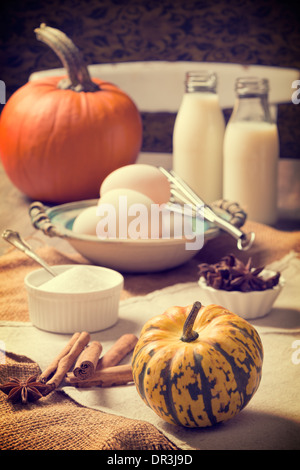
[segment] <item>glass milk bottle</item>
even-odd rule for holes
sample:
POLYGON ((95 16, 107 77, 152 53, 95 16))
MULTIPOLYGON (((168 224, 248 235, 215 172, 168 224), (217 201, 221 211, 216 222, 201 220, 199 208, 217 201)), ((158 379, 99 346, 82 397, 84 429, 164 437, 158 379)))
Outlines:
POLYGON ((223 182, 224 190, 223 195, 224 199, 238 202, 247 213, 248 219, 267 224, 275 224, 277 217, 277 174, 279 151, 279 140, 277 126, 271 119, 268 103, 268 80, 256 78, 238 78, 236 82, 236 100, 233 111, 227 126, 224 139, 224 178, 223 182))
POLYGON ((217 80, 216 74, 209 72, 188 72, 186 76, 185 91, 175 122, 173 134, 173 169, 205 202, 210 203, 222 197, 223 172, 223 140, 225 129, 225 123, 223 113, 220 107, 216 90, 217 80))

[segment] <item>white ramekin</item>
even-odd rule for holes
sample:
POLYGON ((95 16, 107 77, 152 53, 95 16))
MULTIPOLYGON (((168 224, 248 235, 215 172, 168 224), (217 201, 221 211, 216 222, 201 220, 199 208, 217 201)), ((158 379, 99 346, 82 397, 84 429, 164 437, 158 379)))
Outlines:
MULTIPOLYGON (((269 313, 276 299, 280 293, 284 285, 284 280, 281 276, 279 282, 275 287, 261 291, 244 292, 236 291, 228 291, 207 286, 206 281, 202 276, 198 283, 201 291, 200 298, 203 305, 216 304, 221 306, 247 320, 263 317, 269 313)), ((270 276, 275 275, 275 272, 265 270, 263 274, 270 276)))
MULTIPOLYGON (((43 330, 59 333, 73 333, 79 331, 96 332, 111 327, 117 322, 121 290, 124 284, 124 278, 120 273, 111 269, 97 266, 88 265, 89 269, 93 269, 96 274, 100 276, 105 276, 105 288, 90 292, 64 293, 55 293, 44 290, 40 286, 53 277, 43 268, 34 271, 27 275, 24 281, 28 296, 29 313, 31 322, 37 327, 43 330)), ((75 266, 73 265, 62 265, 53 267, 58 274, 75 266)))

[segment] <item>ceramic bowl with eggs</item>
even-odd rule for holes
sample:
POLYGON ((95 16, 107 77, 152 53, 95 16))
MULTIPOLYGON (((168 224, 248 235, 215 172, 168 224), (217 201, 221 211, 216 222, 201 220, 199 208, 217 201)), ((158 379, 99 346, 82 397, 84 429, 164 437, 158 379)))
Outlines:
POLYGON ((124 281, 123 276, 118 272, 111 269, 89 265, 61 265, 51 267, 58 274, 54 277, 43 268, 35 270, 25 277, 25 287, 27 292, 30 320, 37 327, 43 330, 59 333, 73 333, 79 331, 95 332, 112 327, 118 320, 119 303, 124 281))
MULTIPOLYGON (((166 176, 156 167, 146 164, 133 164, 119 168, 107 176, 101 184, 98 199, 67 203, 47 209, 39 202, 33 203, 30 208, 32 224, 47 235, 60 237, 68 241, 74 249, 94 264, 125 272, 155 272, 176 267, 191 259, 207 241, 220 235, 220 228, 205 220, 198 230, 197 219, 189 214, 181 219, 167 209, 154 221, 155 213, 152 208, 165 206, 170 200, 170 184, 166 176), (187 225, 195 227, 194 239, 184 230, 187 225), (183 235, 175 236, 179 229, 183 235)), ((216 212, 227 221, 233 219, 234 215, 221 207, 215 207, 216 212)))

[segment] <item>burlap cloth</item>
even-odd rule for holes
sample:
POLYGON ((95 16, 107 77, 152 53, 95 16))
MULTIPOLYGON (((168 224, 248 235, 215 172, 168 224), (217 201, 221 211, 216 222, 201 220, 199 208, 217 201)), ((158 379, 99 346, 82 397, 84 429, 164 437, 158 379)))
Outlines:
MULTIPOLYGON (((0 449, 29 450, 41 449, 114 450, 176 450, 176 446, 152 425, 142 420, 134 420, 98 411, 81 406, 61 392, 55 392, 39 402, 25 406, 9 404, 4 393, 0 393, 0 449)), ((254 230, 256 234, 256 242, 249 252, 240 253, 236 250, 235 241, 226 235, 210 241, 201 251, 198 256, 182 267, 161 273, 137 275, 125 275, 125 284, 122 299, 138 295, 143 295, 153 291, 176 283, 194 281, 198 278, 198 263, 203 261, 214 262, 228 252, 233 252, 245 261, 250 255, 255 265, 267 264, 280 258, 292 250, 300 252, 300 232, 283 232, 248 221, 244 230, 254 230)), ((8 320, 25 322, 29 321, 26 294, 23 283, 25 274, 38 267, 35 263, 13 248, 0 258, 0 320, 8 320)), ((37 373, 39 366, 28 358, 15 355, 13 351, 6 353, 5 363, 0 364, 0 383, 4 383, 9 376, 20 377, 37 373)), ((38 240, 36 250, 51 264, 63 264, 81 262, 87 262, 77 254, 66 255, 49 246, 39 246, 43 243, 38 240)))

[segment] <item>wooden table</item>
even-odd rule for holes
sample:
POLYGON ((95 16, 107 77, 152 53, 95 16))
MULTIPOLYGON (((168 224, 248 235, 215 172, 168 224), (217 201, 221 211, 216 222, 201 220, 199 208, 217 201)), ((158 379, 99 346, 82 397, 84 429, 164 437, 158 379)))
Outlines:
MULTIPOLYGON (((279 163, 279 191, 278 196, 279 218, 275 228, 288 231, 300 229, 300 160, 285 159, 281 159, 279 163)), ((8 228, 19 231, 21 235, 25 238, 37 235, 37 231, 32 227, 28 213, 28 208, 31 201, 18 190, 10 181, 5 172, 0 162, 0 193, 1 197, 0 214, 0 227, 1 233, 8 228)), ((68 252, 72 252, 72 249, 67 242, 59 239, 51 239, 38 232, 38 236, 44 240, 50 245, 57 247, 68 252)), ((165 154, 159 155, 155 154, 155 161, 157 165, 162 164, 170 160, 165 154)), ((0 256, 8 249, 7 243, 0 237, 0 256)), ((142 155, 139 161, 149 161, 148 155, 142 155)))

